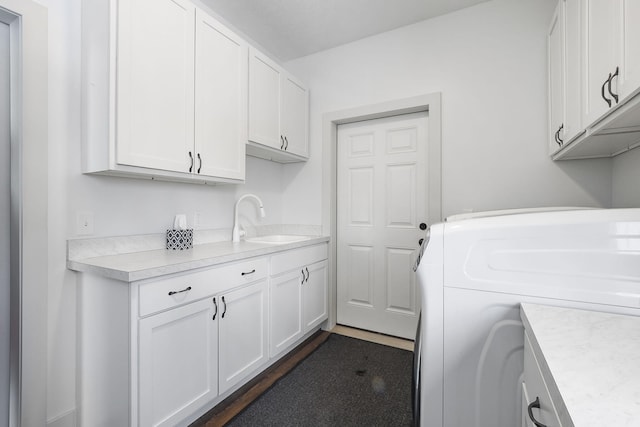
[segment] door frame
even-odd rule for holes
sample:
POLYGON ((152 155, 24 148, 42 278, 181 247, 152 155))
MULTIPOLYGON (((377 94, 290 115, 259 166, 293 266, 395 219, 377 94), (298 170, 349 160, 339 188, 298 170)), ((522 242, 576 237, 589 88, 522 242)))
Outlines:
POLYGON ((428 192, 428 207, 427 220, 429 225, 442 220, 442 184, 441 103, 441 93, 433 93, 406 98, 325 113, 322 118, 323 169, 322 188, 322 227, 323 235, 329 235, 329 313, 327 329, 332 329, 336 324, 337 316, 337 212, 337 125, 419 112, 428 112, 428 122, 427 131, 428 141, 427 156, 428 192))
POLYGON ((46 416, 48 333, 47 323, 48 303, 48 79, 48 16, 46 8, 30 0, 0 0, 0 22, 8 25, 10 34, 11 146, 11 217, 10 312, 10 385, 9 426, 22 426, 46 425, 46 416))

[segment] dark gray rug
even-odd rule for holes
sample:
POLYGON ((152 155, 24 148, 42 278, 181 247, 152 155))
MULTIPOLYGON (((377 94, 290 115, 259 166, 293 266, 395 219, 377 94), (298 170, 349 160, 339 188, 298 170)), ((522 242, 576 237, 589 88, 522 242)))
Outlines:
POLYGON ((229 423, 229 427, 256 426, 412 426, 411 396, 412 352, 338 335, 332 334, 325 343, 229 423))

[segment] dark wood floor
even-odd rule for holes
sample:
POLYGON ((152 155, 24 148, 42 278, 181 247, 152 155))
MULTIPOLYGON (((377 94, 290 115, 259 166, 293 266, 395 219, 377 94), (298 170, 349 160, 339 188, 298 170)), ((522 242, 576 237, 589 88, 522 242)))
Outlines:
POLYGON ((189 427, 220 427, 225 425, 234 417, 242 411, 280 379, 294 368, 328 339, 330 332, 323 331, 319 331, 291 352, 247 384, 241 388, 196 421, 189 427))

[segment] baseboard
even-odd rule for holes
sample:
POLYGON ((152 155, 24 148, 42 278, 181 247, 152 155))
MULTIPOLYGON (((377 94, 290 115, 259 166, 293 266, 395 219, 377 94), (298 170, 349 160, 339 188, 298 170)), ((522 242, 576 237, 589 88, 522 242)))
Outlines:
POLYGON ((73 409, 48 420, 47 421, 47 427, 76 427, 76 413, 75 409, 73 409))

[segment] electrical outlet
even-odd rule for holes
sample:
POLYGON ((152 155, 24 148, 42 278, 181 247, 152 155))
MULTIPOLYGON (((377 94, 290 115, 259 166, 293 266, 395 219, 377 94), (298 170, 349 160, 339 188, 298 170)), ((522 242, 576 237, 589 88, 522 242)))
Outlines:
POLYGON ((92 235, 94 232, 94 216, 92 212, 78 212, 76 219, 76 235, 92 235))
POLYGON ((194 215, 193 228, 196 229, 200 229, 202 226, 203 216, 201 212, 195 212, 194 215))

